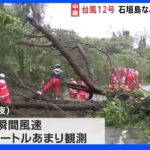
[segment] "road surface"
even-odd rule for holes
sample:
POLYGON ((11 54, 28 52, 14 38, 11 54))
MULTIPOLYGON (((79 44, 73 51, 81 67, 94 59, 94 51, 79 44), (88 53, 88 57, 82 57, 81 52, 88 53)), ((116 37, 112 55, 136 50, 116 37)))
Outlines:
POLYGON ((142 138, 137 130, 138 129, 132 128, 126 128, 122 129, 113 127, 106 127, 105 130, 105 143, 108 144, 143 144, 147 142, 142 138))
POLYGON ((146 85, 148 86, 142 86, 142 90, 143 89, 148 92, 150 92, 150 85, 146 85))

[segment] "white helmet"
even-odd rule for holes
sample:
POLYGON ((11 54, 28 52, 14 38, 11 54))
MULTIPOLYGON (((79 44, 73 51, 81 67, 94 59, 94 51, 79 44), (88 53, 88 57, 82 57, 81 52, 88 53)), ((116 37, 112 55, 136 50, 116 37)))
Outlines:
POLYGON ((5 78, 5 74, 1 73, 0 76, 0 78, 5 78))

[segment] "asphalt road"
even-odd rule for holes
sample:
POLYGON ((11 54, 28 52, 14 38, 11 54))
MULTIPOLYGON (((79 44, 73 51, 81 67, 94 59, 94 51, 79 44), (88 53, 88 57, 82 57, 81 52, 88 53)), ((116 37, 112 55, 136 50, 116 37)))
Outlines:
POLYGON ((122 129, 113 127, 106 127, 105 130, 105 143, 108 144, 143 144, 145 143, 144 139, 140 136, 138 131, 136 130, 138 129, 132 128, 126 128, 122 129))
POLYGON ((150 86, 148 85, 146 86, 142 86, 142 90, 143 89, 147 91, 150 92, 150 86))

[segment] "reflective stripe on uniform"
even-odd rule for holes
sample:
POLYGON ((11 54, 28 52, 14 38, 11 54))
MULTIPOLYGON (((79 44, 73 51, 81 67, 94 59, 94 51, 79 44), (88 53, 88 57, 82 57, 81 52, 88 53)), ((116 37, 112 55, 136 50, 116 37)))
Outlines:
POLYGON ((0 88, 1 90, 6 89, 6 86, 2 87, 4 88, 0 88))
POLYGON ((8 94, 10 93, 6 94, 2 96, 0 96, 0 98, 3 98, 10 95, 8 94))

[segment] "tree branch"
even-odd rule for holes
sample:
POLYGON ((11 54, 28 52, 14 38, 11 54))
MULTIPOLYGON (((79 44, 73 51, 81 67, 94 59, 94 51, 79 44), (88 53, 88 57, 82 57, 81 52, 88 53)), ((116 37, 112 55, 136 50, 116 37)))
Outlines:
POLYGON ((46 36, 40 35, 31 35, 25 34, 21 37, 23 37, 36 38, 44 38, 46 36))
POLYGON ((49 47, 54 45, 48 43, 48 44, 43 45, 32 43, 31 43, 24 41, 20 41, 15 44, 18 44, 30 46, 39 47, 49 47))
POLYGON ((83 48, 80 44, 77 44, 77 46, 79 50, 79 51, 83 58, 85 63, 88 74, 88 75, 92 82, 94 82, 94 73, 90 62, 87 55, 86 54, 85 50, 83 48))

